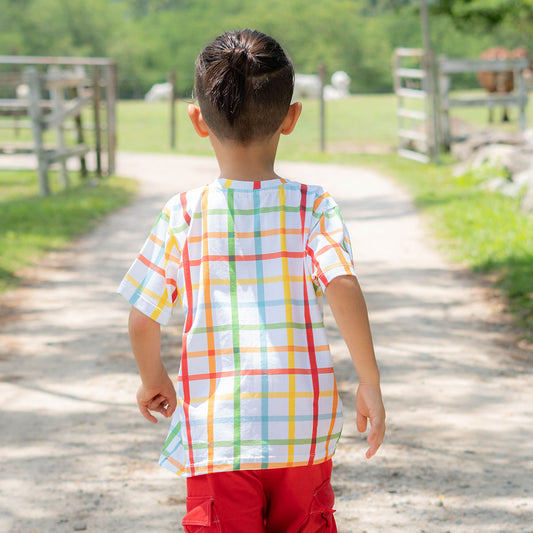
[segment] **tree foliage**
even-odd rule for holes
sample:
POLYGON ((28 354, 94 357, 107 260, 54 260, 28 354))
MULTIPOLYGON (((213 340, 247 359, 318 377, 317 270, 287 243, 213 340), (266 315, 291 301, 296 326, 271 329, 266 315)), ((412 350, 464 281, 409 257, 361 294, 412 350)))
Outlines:
MULTIPOLYGON (((142 96, 153 83, 164 81, 170 68, 177 70, 179 91, 183 95, 191 94, 195 58, 204 45, 221 32, 246 27, 254 28, 271 34, 281 42, 292 57, 298 72, 314 73, 319 62, 325 63, 329 74, 342 68, 352 76, 352 92, 389 92, 392 87, 390 60, 394 48, 398 46, 421 46, 418 0, 329 0, 325 2, 310 2, 306 0, 223 0, 61 0, 0 0, 0 54, 86 56, 108 56, 118 61, 121 97, 142 96)), ((533 0, 429 0, 432 10, 432 37, 437 52, 460 57, 476 57, 485 48, 496 45, 512 46, 525 45, 533 49, 532 27, 533 0), (483 31, 487 24, 492 25, 491 32, 483 31), (479 31, 473 31, 472 20, 479 31)))
POLYGON ((519 24, 521 30, 526 30, 531 31, 531 24, 533 24, 533 0, 440 0, 433 8, 433 12, 437 14, 445 14, 451 17, 456 25, 463 27, 473 24, 484 28, 491 29, 503 23, 519 24))

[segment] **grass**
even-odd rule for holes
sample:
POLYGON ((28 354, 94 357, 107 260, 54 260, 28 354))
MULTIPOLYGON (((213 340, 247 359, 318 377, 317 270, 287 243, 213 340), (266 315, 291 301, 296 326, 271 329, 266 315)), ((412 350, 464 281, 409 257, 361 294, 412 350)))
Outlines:
MULTIPOLYGON (((332 101, 327 104, 326 113, 328 150, 336 152, 360 152, 369 145, 375 145, 381 150, 392 150, 396 140, 396 133, 394 117, 396 99, 388 95, 353 96, 347 100, 332 101)), ((119 103, 118 114, 118 143, 121 150, 144 152, 160 152, 171 153, 170 140, 169 107, 168 103, 146 103, 133 101, 127 101, 119 103)), ((318 128, 320 111, 317 100, 305 100, 301 118, 294 134, 282 137, 278 153, 279 157, 285 159, 302 159, 315 158, 319 148, 319 133, 318 128)), ((199 138, 192 129, 187 114, 187 102, 181 101, 176 106, 177 114, 177 152, 192 154, 213 154, 208 140, 199 138)))
POLYGON ((20 281, 18 274, 21 269, 30 265, 49 251, 60 248, 69 242, 94 228, 105 215, 130 201, 136 189, 136 183, 132 180, 116 177, 103 180, 85 182, 75 178, 71 172, 72 186, 66 191, 58 191, 56 173, 50 173, 52 187, 55 193, 47 198, 39 198, 36 175, 34 171, 0 171, 0 293, 15 287, 20 281))
MULTIPOLYGON (((397 140, 396 97, 390 94, 379 95, 355 95, 348 98, 326 103, 326 139, 328 154, 344 154, 357 153, 394 152, 397 140)), ((136 101, 121 101, 118 107, 118 141, 120 150, 143 152, 202 154, 212 154, 211 148, 207 139, 200 139, 193 131, 187 115, 187 101, 179 101, 176 106, 177 126, 177 146, 174 151, 170 146, 169 103, 147 103, 136 101)), ((304 100, 302 115, 294 133, 287 137, 282 136, 277 156, 283 159, 309 159, 316 160, 322 157, 319 151, 319 105, 317 100, 304 100)), ((466 121, 478 128, 487 127, 487 111, 482 108, 462 108, 452 111, 452 118, 466 121)), ((512 109, 511 116, 513 122, 509 124, 496 123, 492 126, 507 131, 517 131, 516 119, 517 111, 512 109)), ((529 123, 533 124, 533 106, 529 106, 529 123)), ((499 108, 495 113, 495 117, 500 117, 499 108)))

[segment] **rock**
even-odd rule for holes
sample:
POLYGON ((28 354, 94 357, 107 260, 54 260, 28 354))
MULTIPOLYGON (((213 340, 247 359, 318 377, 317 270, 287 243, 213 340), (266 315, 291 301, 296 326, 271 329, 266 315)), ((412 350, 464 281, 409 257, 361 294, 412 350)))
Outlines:
POLYGON ((81 521, 76 521, 78 522, 74 522, 72 526, 74 531, 83 531, 87 530, 87 525, 86 523, 81 521))
POLYGON ((520 149, 516 149, 508 155, 503 157, 502 163, 512 176, 525 170, 533 166, 533 150, 529 149, 522 148, 520 149))
POLYGON ((504 195, 513 198, 518 198, 522 196, 524 192, 524 186, 517 183, 513 181, 507 181, 507 183, 500 188, 499 192, 504 195))
POLYGON ((492 192, 502 190, 500 189, 504 188, 509 182, 510 181, 504 178, 499 177, 491 179, 483 183, 482 187, 487 190, 492 192))
POLYGON ((513 146, 502 144, 492 144, 490 145, 484 146, 476 151, 471 160, 470 165, 472 169, 476 169, 486 164, 493 166, 506 166, 504 162, 512 157, 516 150, 513 146))
POLYGON ((523 195, 525 190, 527 187, 525 183, 501 177, 496 177, 486 181, 482 184, 482 188, 489 191, 494 192, 498 192, 506 196, 514 198, 518 198, 523 195))
POLYGON ((533 165, 513 175, 512 179, 516 183, 529 188, 533 188, 533 165))
POLYGON ((526 146, 527 142, 523 134, 519 133, 512 133, 488 130, 477 132, 472 134, 463 142, 453 144, 451 150, 454 157, 460 160, 464 160, 468 159, 477 151, 481 148, 488 145, 499 145, 522 146, 526 146))

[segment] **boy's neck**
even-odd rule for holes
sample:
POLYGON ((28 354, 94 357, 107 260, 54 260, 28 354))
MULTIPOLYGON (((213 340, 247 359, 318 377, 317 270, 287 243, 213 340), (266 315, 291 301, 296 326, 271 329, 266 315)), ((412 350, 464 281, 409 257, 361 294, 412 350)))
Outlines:
POLYGON ((210 140, 216 155, 220 170, 220 178, 232 180, 245 181, 259 181, 280 178, 274 171, 274 166, 276 153, 279 140, 279 133, 268 140, 246 144, 241 144, 233 142, 221 141, 212 135, 210 136, 210 140))

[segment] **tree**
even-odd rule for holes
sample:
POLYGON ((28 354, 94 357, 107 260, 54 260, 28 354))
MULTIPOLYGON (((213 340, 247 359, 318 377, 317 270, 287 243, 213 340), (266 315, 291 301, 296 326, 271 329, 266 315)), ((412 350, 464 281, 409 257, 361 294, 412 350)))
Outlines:
POLYGON ((432 11, 437 14, 444 14, 450 16, 454 22, 458 27, 465 28, 473 24, 479 27, 490 29, 504 23, 509 23, 518 24, 522 31, 527 30, 531 31, 533 23, 533 0, 440 0, 432 7, 432 11))

